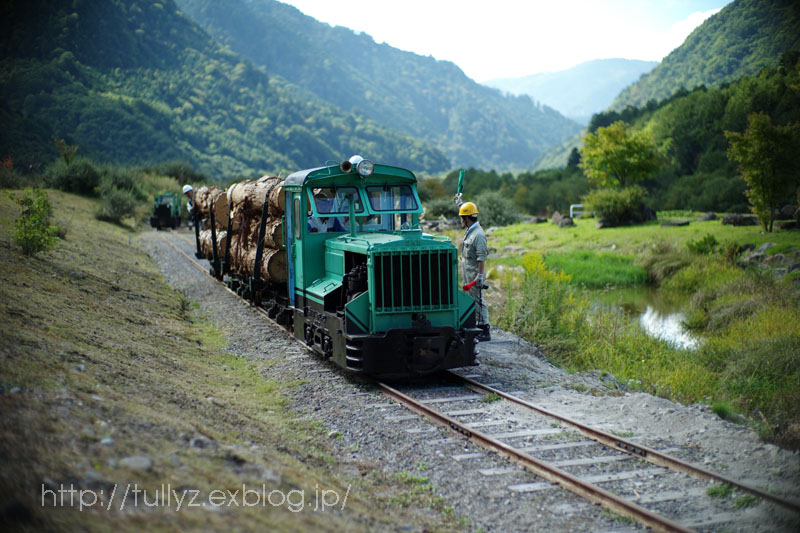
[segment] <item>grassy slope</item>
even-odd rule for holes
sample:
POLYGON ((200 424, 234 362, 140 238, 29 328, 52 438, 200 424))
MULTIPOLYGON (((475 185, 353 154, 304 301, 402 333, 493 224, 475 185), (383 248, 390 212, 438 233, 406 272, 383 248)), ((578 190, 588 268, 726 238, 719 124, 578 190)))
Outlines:
MULTIPOLYGON (((448 528, 441 515, 394 508, 406 484, 375 472, 353 481, 340 469, 320 438, 322 430, 309 422, 299 422, 286 406, 285 393, 291 385, 270 380, 267 366, 226 353, 222 333, 192 310, 192 304, 170 288, 144 254, 133 246, 130 230, 94 220, 94 201, 49 190, 55 222, 70 227, 66 237, 55 250, 32 258, 23 257, 11 242, 10 232, 19 209, 3 194, 0 198, 0 403, 0 520, 16 520, 13 527, 30 529, 151 530, 187 528, 284 531, 385 529, 398 522, 421 528, 448 528), (204 497, 212 490, 267 486, 267 490, 305 490, 309 502, 316 485, 342 494, 353 484, 344 513, 291 512, 285 507, 244 507, 216 510, 148 508, 120 511, 80 510, 41 505, 42 480, 105 492, 99 503, 105 504, 114 485, 132 483, 153 490, 168 482, 174 488, 198 489, 204 497), (154 462, 150 472, 121 467, 120 458, 146 454, 154 462), (197 437, 215 441, 217 446, 195 447, 188 442, 197 437), (109 446, 99 442, 108 436, 115 442, 109 446)), ((372 467, 359 465, 365 475, 372 467)))

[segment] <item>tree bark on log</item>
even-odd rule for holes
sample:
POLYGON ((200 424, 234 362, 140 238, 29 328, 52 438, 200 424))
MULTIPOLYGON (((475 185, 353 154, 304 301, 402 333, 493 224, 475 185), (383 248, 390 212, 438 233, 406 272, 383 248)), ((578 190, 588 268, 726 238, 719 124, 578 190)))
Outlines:
MULTIPOLYGON (((199 231, 199 237, 201 252, 207 259, 212 260, 213 256, 212 233, 210 229, 199 231)), ((220 259, 224 259, 224 252, 227 240, 227 231, 217 231, 217 248, 220 259)))
MULTIPOLYGON (((206 228, 208 223, 210 208, 213 204, 215 221, 217 226, 217 245, 220 258, 224 258, 225 248, 228 238, 230 238, 229 264, 230 272, 246 278, 254 275, 254 266, 258 243, 261 217, 266 200, 268 217, 266 221, 261 264, 257 275, 261 280, 276 283, 284 283, 288 280, 286 253, 283 249, 283 228, 282 219, 285 209, 285 198, 282 178, 265 176, 256 180, 246 180, 232 185, 225 191, 221 191, 215 186, 198 188, 195 194, 195 204, 201 217, 206 219, 206 228), (231 221, 231 236, 227 236, 227 227, 229 216, 231 221)), ((199 234, 201 253, 208 259, 213 259, 213 249, 210 229, 203 229, 199 234)))
POLYGON ((268 203, 269 213, 274 217, 279 217, 283 215, 285 210, 285 198, 283 192, 283 178, 265 176, 257 180, 246 180, 232 185, 227 192, 228 199, 232 201, 236 209, 258 217, 261 213, 265 199, 268 203))

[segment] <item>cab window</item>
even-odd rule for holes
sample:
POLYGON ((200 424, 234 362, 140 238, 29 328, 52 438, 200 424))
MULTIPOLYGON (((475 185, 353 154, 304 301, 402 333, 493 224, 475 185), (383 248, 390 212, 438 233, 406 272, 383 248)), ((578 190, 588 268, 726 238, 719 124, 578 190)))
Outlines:
POLYGON ((315 212, 321 215, 326 214, 349 214, 349 208, 350 198, 354 197, 354 211, 361 214, 364 210, 358 190, 354 187, 315 187, 310 190, 315 212))
POLYGON ((418 211, 418 205, 415 196, 411 187, 407 185, 387 185, 383 186, 368 186, 366 189, 372 211, 413 212, 418 211))

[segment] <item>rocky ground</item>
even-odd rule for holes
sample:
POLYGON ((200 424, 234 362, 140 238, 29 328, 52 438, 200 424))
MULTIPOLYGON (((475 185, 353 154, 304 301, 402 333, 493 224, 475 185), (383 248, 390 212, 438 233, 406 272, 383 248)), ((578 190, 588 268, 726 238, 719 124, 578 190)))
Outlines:
MULTIPOLYGON (((199 305, 210 321, 226 331, 229 351, 236 355, 269 362, 269 379, 299 383, 291 391, 291 406, 301 418, 322 423, 337 461, 357 478, 378 470, 407 484, 406 496, 395 499, 398 506, 427 506, 452 518, 460 529, 479 531, 596 531, 637 529, 619 518, 561 489, 521 495, 509 490, 501 478, 479 475, 474 465, 453 459, 455 455, 478 453, 481 465, 508 465, 507 460, 485 452, 470 443, 409 414, 359 378, 350 376, 311 354, 285 332, 252 309, 240 303, 221 286, 197 270, 165 243, 165 237, 188 253, 194 252, 188 234, 151 232, 140 235, 138 244, 148 252, 169 283, 199 305)), ((533 403, 585 423, 675 450, 674 455, 689 459, 728 476, 796 499, 800 498, 800 454, 762 443, 751 429, 718 419, 706 405, 685 406, 643 393, 629 392, 610 375, 570 374, 550 364, 539 350, 509 334, 494 332, 494 341, 481 347, 480 366, 468 372, 483 376, 483 381, 501 383, 503 390, 518 391, 533 403)), ((749 510, 764 531, 797 530, 800 518, 789 516, 762 502, 749 510)), ((397 524, 396 530, 413 529, 410 524, 397 524)))

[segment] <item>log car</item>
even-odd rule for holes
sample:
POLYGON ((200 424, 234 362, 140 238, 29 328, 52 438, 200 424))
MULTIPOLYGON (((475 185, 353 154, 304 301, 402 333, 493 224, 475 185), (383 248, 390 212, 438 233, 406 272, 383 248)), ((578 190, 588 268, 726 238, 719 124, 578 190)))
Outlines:
MULTIPOLYGON (((314 351, 350 371, 385 378, 425 375, 443 369, 476 365, 474 309, 476 301, 458 288, 457 251, 449 239, 423 234, 418 225, 422 209, 413 172, 400 168, 372 163, 357 155, 341 164, 305 170, 289 175, 282 184, 286 210, 282 219, 287 275, 278 283, 255 279, 229 279, 229 284, 270 311, 270 315, 293 331, 293 335, 314 351)), ((268 211, 265 203, 263 220, 268 211)))

